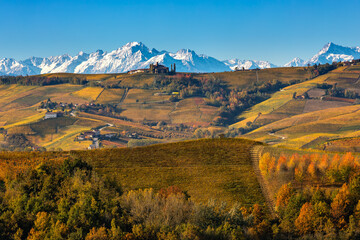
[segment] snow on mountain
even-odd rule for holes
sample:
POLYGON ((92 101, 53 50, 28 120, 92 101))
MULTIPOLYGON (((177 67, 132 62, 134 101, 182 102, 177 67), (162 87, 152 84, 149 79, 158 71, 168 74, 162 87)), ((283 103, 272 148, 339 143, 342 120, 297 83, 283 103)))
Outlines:
MULTIPOLYGON (((101 50, 88 54, 83 52, 78 53, 75 57, 67 54, 45 58, 33 57, 20 61, 10 58, 0 59, 0 75, 30 75, 61 72, 76 73, 119 73, 141 68, 148 68, 150 64, 158 62, 169 67, 175 62, 178 72, 219 72, 235 70, 236 68, 241 69, 272 68, 277 66, 267 61, 242 60, 236 59, 221 61, 202 54, 198 54, 189 49, 182 49, 174 53, 154 49, 150 49, 141 42, 131 42, 111 52, 105 52, 101 50)), ((338 61, 348 61, 354 59, 360 59, 360 47, 344 47, 330 42, 314 56, 310 60, 306 61, 296 58, 284 65, 287 67, 292 66, 304 66, 308 64, 312 65, 319 63, 323 64, 338 61)))
POLYGON ((37 73, 36 69, 32 67, 17 61, 15 59, 9 58, 3 58, 5 59, 0 59, 0 75, 30 75, 37 74, 37 73))
POLYGON ((230 71, 230 68, 222 62, 214 58, 203 55, 197 55, 194 51, 187 49, 182 49, 175 53, 171 53, 166 51, 159 51, 155 49, 150 49, 140 42, 130 42, 122 47, 108 53, 101 50, 89 54, 82 52, 73 57, 67 54, 46 58, 38 58, 34 57, 18 62, 13 59, 2 59, 0 62, 0 74, 15 75, 28 75, 60 72, 79 73, 117 73, 126 72, 134 69, 143 68, 148 68, 150 64, 158 62, 169 67, 171 64, 175 63, 177 67, 177 71, 192 72, 213 72, 230 71))
POLYGON ((299 67, 304 66, 306 65, 304 60, 301 59, 297 57, 295 58, 283 66, 286 67, 299 67))
POLYGON ((318 53, 305 63, 306 64, 314 65, 315 64, 323 64, 337 62, 350 61, 354 59, 360 59, 360 47, 346 47, 335 44, 331 42, 330 42, 324 46, 318 53))
POLYGON ((246 60, 233 59, 229 60, 222 61, 233 70, 237 69, 241 70, 242 68, 247 69, 253 69, 260 68, 258 69, 271 68, 275 67, 277 66, 267 61, 246 60))

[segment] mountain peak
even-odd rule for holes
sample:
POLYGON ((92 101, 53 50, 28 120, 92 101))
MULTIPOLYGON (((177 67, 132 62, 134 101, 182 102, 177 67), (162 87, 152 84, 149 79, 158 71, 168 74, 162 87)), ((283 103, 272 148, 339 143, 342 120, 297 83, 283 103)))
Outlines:
POLYGON ((308 64, 312 65, 317 64, 323 64, 337 62, 350 61, 354 59, 359 59, 360 57, 360 48, 358 47, 346 47, 333 43, 334 42, 329 42, 314 56, 304 64, 308 64))
POLYGON ((255 69, 259 68, 260 69, 277 67, 275 65, 267 61, 248 60, 240 60, 236 58, 234 59, 222 61, 233 70, 240 69, 255 69))
POLYGON ((138 42, 134 41, 135 42, 130 42, 124 45, 124 47, 128 47, 129 48, 139 46, 145 46, 142 42, 138 42))
POLYGON ((305 61, 302 59, 298 57, 296 57, 289 62, 284 65, 286 67, 296 67, 305 66, 305 61))

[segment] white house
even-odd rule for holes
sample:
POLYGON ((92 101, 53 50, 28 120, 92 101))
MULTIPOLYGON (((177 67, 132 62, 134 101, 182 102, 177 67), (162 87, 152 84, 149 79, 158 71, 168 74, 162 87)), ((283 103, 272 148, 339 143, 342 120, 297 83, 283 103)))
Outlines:
POLYGON ((45 118, 43 119, 47 119, 56 118, 58 117, 58 113, 56 112, 46 112, 45 114, 45 118))

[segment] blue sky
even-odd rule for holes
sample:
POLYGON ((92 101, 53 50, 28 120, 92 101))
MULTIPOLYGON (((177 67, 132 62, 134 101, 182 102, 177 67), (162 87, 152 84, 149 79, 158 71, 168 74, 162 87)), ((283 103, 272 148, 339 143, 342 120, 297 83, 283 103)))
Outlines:
POLYGON ((73 55, 80 51, 91 52, 101 49, 105 51, 113 50, 131 41, 140 41, 149 47, 161 50, 176 51, 182 48, 188 48, 222 60, 231 58, 265 60, 278 64, 283 64, 295 57, 307 59, 313 55, 329 41, 346 46, 360 46, 360 32, 357 25, 360 1, 305 0, 297 1, 261 1, 255 0, 249 1, 211 0, 207 1, 195 0, 168 1, 129 0, 125 1, 103 0, 56 1, 50 0, 0 0, 0 58, 11 57, 20 60, 32 56, 46 57, 66 53, 73 55))

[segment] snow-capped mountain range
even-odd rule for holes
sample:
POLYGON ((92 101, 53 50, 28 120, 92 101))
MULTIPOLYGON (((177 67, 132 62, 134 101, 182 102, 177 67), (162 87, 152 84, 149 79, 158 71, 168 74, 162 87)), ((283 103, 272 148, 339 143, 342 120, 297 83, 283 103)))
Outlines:
POLYGON ((298 66, 302 66, 318 64, 324 64, 328 63, 349 61, 356 59, 360 59, 360 47, 346 47, 335 44, 331 42, 329 42, 315 55, 313 57, 306 61, 299 58, 298 57, 293 59, 293 60, 288 63, 284 65, 285 67, 298 66))
MULTIPOLYGON (((0 75, 31 75, 62 72, 73 73, 119 73, 141 68, 146 68, 152 63, 158 63, 168 66, 175 63, 179 72, 218 72, 229 71, 239 69, 271 68, 277 66, 267 61, 244 60, 234 59, 221 61, 209 56, 198 54, 191 50, 187 49, 182 49, 174 53, 166 51, 159 51, 155 49, 150 49, 141 42, 130 42, 122 47, 110 52, 105 52, 101 50, 88 54, 83 52, 78 53, 75 57, 67 54, 47 58, 33 57, 20 61, 10 58, 0 59, 0 75)), ((307 61, 305 61, 299 58, 295 58, 290 62, 284 65, 286 67, 311 65, 319 63, 331 63, 334 61, 347 61, 360 58, 360 47, 344 47, 330 42, 314 56, 307 61)))
POLYGON ((226 64, 226 65, 230 67, 231 70, 236 70, 236 69, 240 70, 244 68, 245 69, 253 69, 260 68, 260 69, 277 67, 277 66, 267 61, 246 60, 232 59, 230 60, 226 60, 222 62, 226 64))

